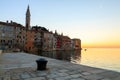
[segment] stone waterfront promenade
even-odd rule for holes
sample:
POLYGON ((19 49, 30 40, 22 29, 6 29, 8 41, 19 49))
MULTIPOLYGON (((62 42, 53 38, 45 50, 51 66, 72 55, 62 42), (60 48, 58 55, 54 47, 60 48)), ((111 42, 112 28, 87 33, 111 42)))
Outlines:
POLYGON ((42 71, 37 71, 37 65, 35 61, 36 60, 40 58, 41 58, 41 56, 31 55, 33 54, 19 53, 4 53, 0 55, 0 80, 120 80, 120 73, 112 71, 102 69, 94 68, 82 65, 75 64, 68 62, 58 60, 44 57, 44 58, 48 60, 47 69, 48 70, 42 71))

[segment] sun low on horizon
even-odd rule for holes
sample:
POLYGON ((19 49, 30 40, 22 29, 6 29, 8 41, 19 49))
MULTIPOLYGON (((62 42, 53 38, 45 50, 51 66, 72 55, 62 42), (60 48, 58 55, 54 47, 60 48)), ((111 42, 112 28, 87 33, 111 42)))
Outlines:
MULTIPOLYGON (((82 48, 120 48, 120 39, 118 35, 118 37, 110 36, 106 36, 106 38, 101 37, 97 37, 93 38, 92 36, 92 39, 86 38, 82 38, 84 39, 80 41, 82 41, 82 46, 81 44, 82 48), (90 40, 87 40, 88 39, 90 40)), ((99 36, 97 33, 96 36, 99 36)), ((87 37, 87 36, 86 35, 86 37, 87 37)))
MULTIPOLYGON (((81 36, 82 41, 81 39, 82 43, 82 47, 85 48, 83 47, 88 48, 120 48, 120 38, 119 33, 120 35, 119 31, 120 29, 116 28, 119 30, 115 30, 111 29, 112 30, 108 29, 104 30, 106 31, 97 32, 96 33, 93 29, 93 34, 88 33, 88 35, 84 35, 83 38, 81 36)), ((100 29, 98 30, 100 31, 100 29)))
POLYGON ((82 44, 82 48, 87 47, 105 47, 116 48, 120 48, 120 0, 47 0, 43 1, 39 0, 33 1, 35 0, 27 0, 23 1, 13 0, 1 0, 0 3, 0 11, 1 9, 0 17, 0 21, 12 20, 18 22, 23 25, 25 24, 25 12, 28 5, 30 6, 31 20, 31 26, 37 25, 46 27, 48 29, 52 31, 58 30, 56 31, 60 34, 62 33, 65 35, 70 37, 71 38, 78 38, 80 39, 82 44))

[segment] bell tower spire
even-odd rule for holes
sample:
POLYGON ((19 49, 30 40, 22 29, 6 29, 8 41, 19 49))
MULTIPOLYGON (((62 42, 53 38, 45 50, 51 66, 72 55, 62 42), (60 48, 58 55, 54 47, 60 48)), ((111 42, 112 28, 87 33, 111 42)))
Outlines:
POLYGON ((30 29, 30 15, 31 17, 30 12, 29 5, 28 5, 26 13, 26 25, 25 23, 26 27, 25 25, 26 29, 30 29))

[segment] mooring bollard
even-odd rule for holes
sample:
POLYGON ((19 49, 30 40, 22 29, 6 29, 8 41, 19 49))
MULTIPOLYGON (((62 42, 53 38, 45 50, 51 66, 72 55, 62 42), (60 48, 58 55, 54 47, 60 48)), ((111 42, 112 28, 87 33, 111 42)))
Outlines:
POLYGON ((36 59, 37 66, 37 70, 46 70, 46 65, 48 61, 46 59, 42 58, 41 58, 37 60, 36 59))

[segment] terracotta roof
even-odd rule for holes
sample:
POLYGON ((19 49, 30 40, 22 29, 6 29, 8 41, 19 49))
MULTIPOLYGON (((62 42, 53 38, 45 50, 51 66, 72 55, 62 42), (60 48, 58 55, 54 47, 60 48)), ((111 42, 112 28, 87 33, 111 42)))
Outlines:
POLYGON ((24 26, 18 23, 14 22, 11 21, 10 23, 6 22, 4 22, 0 21, 0 25, 4 25, 17 27, 26 28, 24 26))

